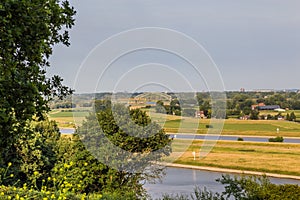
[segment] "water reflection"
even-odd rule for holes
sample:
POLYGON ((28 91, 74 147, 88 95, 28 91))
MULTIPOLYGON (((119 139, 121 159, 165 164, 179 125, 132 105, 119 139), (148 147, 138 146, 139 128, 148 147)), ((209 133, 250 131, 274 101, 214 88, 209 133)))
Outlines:
MULTIPOLYGON (((224 191, 224 186, 221 184, 215 181, 217 178, 221 178, 222 173, 217 172, 213 172, 201 170, 186 169, 180 168, 175 168, 169 167, 171 168, 167 168, 167 174, 163 179, 162 183, 152 184, 147 184, 144 186, 153 199, 158 198, 167 193, 170 194, 188 194, 192 193, 196 185, 202 188, 206 187, 208 189, 214 192, 220 192, 224 191)), ((290 179, 270 178, 270 181, 277 184, 300 184, 300 181, 290 179)))

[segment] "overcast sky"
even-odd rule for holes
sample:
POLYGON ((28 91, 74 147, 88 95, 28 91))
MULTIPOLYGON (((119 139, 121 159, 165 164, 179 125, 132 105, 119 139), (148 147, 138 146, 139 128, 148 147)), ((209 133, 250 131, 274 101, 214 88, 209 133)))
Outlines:
MULTIPOLYGON (((212 0, 193 0, 189 1, 161 0, 75 0, 70 0, 77 12, 75 25, 70 32, 71 40, 71 46, 67 48, 60 45, 54 48, 49 74, 58 74, 63 77, 67 86, 75 87, 76 93, 114 90, 131 92, 141 90, 186 91, 192 88, 196 90, 209 90, 205 75, 199 79, 183 59, 169 52, 154 50, 142 50, 125 55, 111 65, 107 73, 101 76, 104 67, 101 60, 105 55, 98 53, 93 58, 89 57, 93 49, 106 39, 114 35, 127 30, 145 27, 160 27, 175 30, 193 39, 203 47, 216 65, 223 81, 225 90, 239 90, 242 86, 245 90, 268 88, 272 89, 295 88, 300 88, 300 0, 226 0, 222 1, 212 0), (99 64, 94 74, 87 70, 85 75, 84 68, 99 64), (162 81, 163 77, 157 76, 158 72, 168 76, 162 81), (139 80, 147 80, 144 84, 139 80)), ((157 36, 163 41, 170 39, 162 34, 157 36)), ((107 47, 108 51, 120 47, 116 46, 107 47)), ((187 48, 179 40, 177 46, 187 48)))

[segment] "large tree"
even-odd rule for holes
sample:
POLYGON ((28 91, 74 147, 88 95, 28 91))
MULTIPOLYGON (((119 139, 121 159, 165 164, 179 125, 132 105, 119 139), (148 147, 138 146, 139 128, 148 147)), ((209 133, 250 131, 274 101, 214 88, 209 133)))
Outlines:
MULTIPOLYGON (((117 104, 113 104, 109 101, 100 101, 95 101, 95 108, 96 112, 88 116, 82 126, 77 129, 77 134, 81 137, 81 141, 78 140, 77 146, 81 146, 80 154, 72 154, 77 157, 74 162, 79 162, 84 159, 78 157, 88 150, 83 157, 88 157, 87 154, 91 154, 96 158, 90 161, 96 165, 93 172, 95 178, 92 182, 98 182, 93 187, 95 191, 108 190, 112 190, 123 188, 125 192, 128 189, 135 192, 138 196, 143 194, 143 190, 142 185, 146 180, 150 181, 154 181, 162 176, 164 167, 157 164, 156 162, 161 160, 162 156, 168 156, 171 151, 171 141, 162 128, 157 123, 152 122, 145 112, 139 109, 131 110, 123 105, 117 104), (82 141, 86 149, 85 151, 82 146, 82 141), (95 176, 99 173, 99 177, 95 176)), ((88 186, 90 188, 93 186, 88 186)))
POLYGON ((35 0, 31 1, 21 0, 2 0, 0 3, 0 138, 0 149, 1 157, 0 164, 6 161, 13 156, 11 155, 14 144, 21 135, 30 133, 29 123, 33 120, 43 119, 44 113, 49 112, 48 102, 55 96, 62 97, 71 93, 70 89, 62 85, 62 80, 59 76, 49 77, 46 76, 46 68, 50 66, 48 59, 52 53, 52 49, 55 44, 61 43, 68 46, 69 44, 69 36, 68 31, 74 24, 75 10, 69 5, 68 1, 50 0, 35 0))

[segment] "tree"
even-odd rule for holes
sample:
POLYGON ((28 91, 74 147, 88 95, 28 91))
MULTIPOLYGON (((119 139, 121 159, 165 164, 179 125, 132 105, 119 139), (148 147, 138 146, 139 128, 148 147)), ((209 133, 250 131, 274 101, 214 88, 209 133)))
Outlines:
POLYGON ((73 17, 75 14, 74 8, 69 5, 68 1, 49 0, 29 1, 4 0, 0 2, 0 105, 0 152, 1 156, 0 165, 9 161, 15 151, 14 145, 18 139, 23 134, 31 134, 33 130, 27 129, 32 120, 40 120, 44 118, 44 113, 49 111, 48 103, 55 95, 61 98, 73 92, 62 84, 63 79, 58 76, 54 76, 50 78, 46 77, 46 68, 50 66, 48 59, 52 53, 52 49, 55 44, 61 43, 67 46, 69 45, 69 37, 68 30, 74 25, 74 21, 73 17))
POLYGON ((179 116, 181 115, 181 109, 179 100, 176 98, 174 99, 172 99, 170 103, 170 108, 171 114, 179 116))
MULTIPOLYGON (((109 101, 103 101, 99 100, 95 102, 96 114, 89 115, 86 120, 77 132, 86 148, 95 158, 93 162, 97 163, 98 168, 94 168, 92 173, 102 175, 102 178, 95 175, 93 180, 89 182, 95 182, 94 186, 96 191, 106 190, 111 191, 119 188, 125 191, 132 190, 138 195, 143 195, 143 190, 142 183, 146 180, 154 180, 161 177, 164 168, 154 163, 161 160, 162 156, 169 155, 171 150, 170 143, 171 141, 159 125, 151 121, 145 112, 139 109, 131 110, 123 105, 118 104, 114 105, 109 101)), ((81 146, 80 152, 84 151, 81 146)))
POLYGON ((16 151, 14 157, 10 157, 10 163, 13 163, 9 169, 10 173, 15 175, 9 179, 2 179, 2 184, 9 185, 21 186, 25 183, 28 185, 33 185, 41 188, 42 183, 42 179, 46 179, 49 175, 49 173, 55 165, 58 156, 57 151, 59 148, 60 133, 56 123, 47 119, 40 122, 36 122, 31 124, 32 134, 25 134, 20 136, 14 146, 16 151))
POLYGON ((166 111, 165 107, 164 106, 164 102, 160 100, 156 102, 156 106, 155 109, 157 113, 165 113, 166 111))
POLYGON ((296 116, 294 112, 291 112, 290 115, 289 120, 292 121, 296 121, 296 116))
POLYGON ((204 101, 202 105, 199 106, 199 110, 204 112, 204 115, 208 117, 208 118, 212 117, 210 116, 211 112, 210 114, 211 110, 211 105, 209 100, 205 100, 207 101, 204 101))
POLYGON ((250 119, 253 120, 258 120, 259 118, 259 111, 257 110, 251 110, 250 113, 250 119))

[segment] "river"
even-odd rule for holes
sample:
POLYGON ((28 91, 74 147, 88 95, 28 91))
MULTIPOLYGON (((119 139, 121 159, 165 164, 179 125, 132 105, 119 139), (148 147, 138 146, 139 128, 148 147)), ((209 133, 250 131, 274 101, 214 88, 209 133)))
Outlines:
MULTIPOLYGON (((168 167, 166 171, 166 176, 163 178, 162 183, 150 184, 145 184, 144 188, 145 188, 152 197, 154 199, 161 197, 164 193, 173 194, 188 194, 192 193, 196 185, 201 188, 205 187, 210 190, 214 192, 220 192, 224 191, 224 186, 221 184, 215 181, 217 178, 221 178, 222 173, 218 172, 214 172, 201 170, 188 169, 168 167)), ((287 179, 277 178, 270 178, 270 182, 277 184, 300 184, 300 180, 287 179)))

